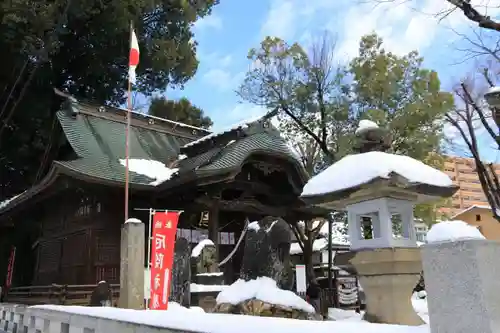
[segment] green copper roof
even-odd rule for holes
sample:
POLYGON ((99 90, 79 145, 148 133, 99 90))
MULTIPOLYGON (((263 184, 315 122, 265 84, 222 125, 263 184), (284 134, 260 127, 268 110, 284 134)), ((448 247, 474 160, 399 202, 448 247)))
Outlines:
POLYGON ((287 145, 283 138, 271 132, 264 131, 240 139, 230 143, 223 147, 216 148, 196 156, 182 160, 179 165, 180 169, 179 173, 181 173, 194 170, 198 174, 218 172, 236 168, 241 166, 250 155, 255 154, 264 154, 277 155, 298 163, 298 161, 296 157, 287 145))
MULTIPOLYGON (((78 156, 76 160, 54 162, 73 171, 93 177, 111 181, 125 182, 125 168, 119 161, 125 159, 125 133, 126 125, 124 121, 118 121, 94 114, 80 113, 74 116, 65 111, 59 111, 57 116, 67 139, 78 156)), ((165 163, 169 160, 175 159, 181 146, 191 141, 197 137, 191 138, 177 135, 143 126, 132 125, 130 132, 130 159, 139 159, 155 160, 165 163)), ((155 180, 130 171, 130 182, 138 184, 148 184, 155 180)))

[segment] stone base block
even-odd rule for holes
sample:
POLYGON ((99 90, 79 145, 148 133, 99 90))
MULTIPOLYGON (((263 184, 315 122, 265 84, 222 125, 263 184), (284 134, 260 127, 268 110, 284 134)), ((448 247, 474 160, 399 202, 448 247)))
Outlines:
POLYGON ((366 310, 364 319, 370 322, 379 323, 418 326, 425 323, 412 307, 411 298, 413 289, 419 280, 422 267, 420 252, 420 248, 385 248, 383 249, 374 249, 360 250, 346 255, 351 256, 349 261, 354 267, 358 275, 360 283, 364 290, 366 301, 366 310))
POLYGON ((422 246, 422 254, 429 312, 430 325, 432 333, 500 333, 500 242, 485 240, 463 240, 463 241, 429 244, 422 246))

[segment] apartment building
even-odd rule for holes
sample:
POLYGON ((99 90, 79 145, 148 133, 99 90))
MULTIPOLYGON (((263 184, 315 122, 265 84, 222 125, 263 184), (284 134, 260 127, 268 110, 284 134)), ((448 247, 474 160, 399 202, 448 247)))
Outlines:
MULTIPOLYGON (((475 164, 473 158, 453 157, 449 157, 445 163, 445 172, 449 175, 456 185, 460 187, 459 189, 453 197, 449 208, 442 208, 439 210, 449 216, 455 215, 456 214, 475 205, 481 206, 488 205, 486 198, 483 191, 477 174, 475 170, 475 164)), ((500 178, 500 164, 495 164, 494 168, 496 173, 500 178)))

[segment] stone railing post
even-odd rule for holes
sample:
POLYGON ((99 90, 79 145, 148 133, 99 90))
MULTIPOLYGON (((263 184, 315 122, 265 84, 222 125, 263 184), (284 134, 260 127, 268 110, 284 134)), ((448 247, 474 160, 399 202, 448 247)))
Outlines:
POLYGON ((145 240, 145 225, 138 219, 131 218, 126 221, 121 230, 121 250, 120 254, 121 258, 120 265, 120 293, 118 305, 120 308, 135 309, 144 309, 144 286, 145 240))
POLYGON ((423 269, 428 302, 431 333, 466 333, 475 332, 488 333, 499 332, 500 312, 500 297, 498 293, 500 289, 500 280, 499 276, 500 268, 500 242, 480 239, 471 239, 451 242, 432 243, 422 246, 423 269))

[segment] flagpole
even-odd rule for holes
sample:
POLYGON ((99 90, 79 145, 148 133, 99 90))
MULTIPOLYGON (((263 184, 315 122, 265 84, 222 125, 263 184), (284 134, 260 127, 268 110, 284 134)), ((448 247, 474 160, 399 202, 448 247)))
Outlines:
MULTIPOLYGON (((127 103, 126 131, 125 132, 126 137, 125 150, 125 157, 126 161, 125 170, 125 220, 126 222, 128 219, 129 197, 129 161, 130 149, 129 145, 130 137, 129 139, 130 134, 131 112, 132 107, 131 92, 131 79, 129 74, 128 82, 127 103)), ((130 46, 132 45, 133 23, 131 20, 130 25, 130 46)))

